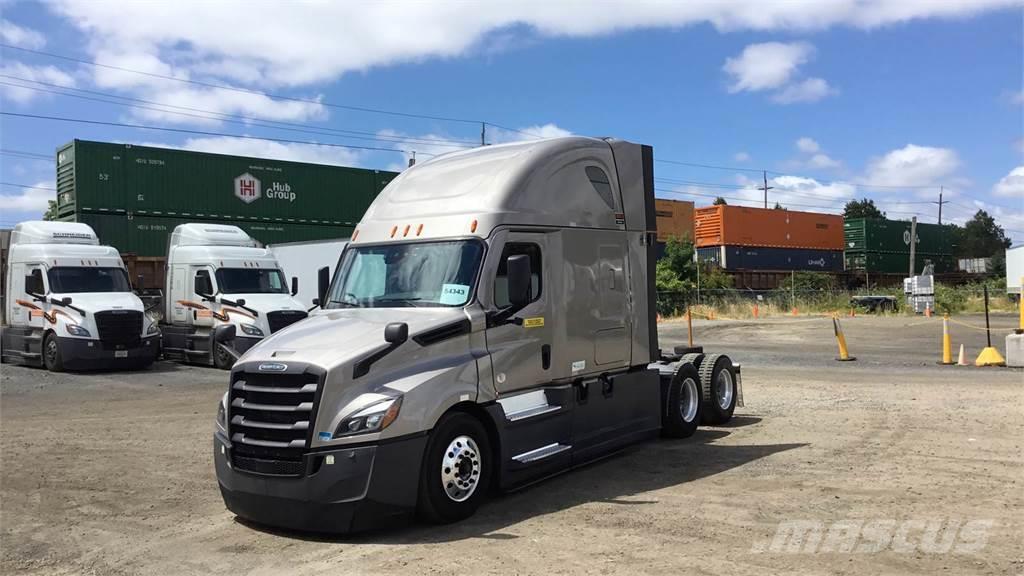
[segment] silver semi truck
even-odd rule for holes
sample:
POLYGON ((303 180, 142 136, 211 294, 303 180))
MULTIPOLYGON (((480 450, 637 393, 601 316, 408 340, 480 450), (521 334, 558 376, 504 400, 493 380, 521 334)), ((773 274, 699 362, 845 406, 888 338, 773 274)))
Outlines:
POLYGON ((727 356, 688 350, 662 356, 657 343, 654 276, 655 215, 651 148, 619 140, 569 137, 480 148, 448 154, 408 169, 387 186, 370 207, 341 256, 334 278, 320 286, 319 307, 307 320, 275 333, 248 350, 233 367, 228 388, 217 410, 214 446, 216 472, 226 507, 245 520, 284 528, 331 532, 356 531, 405 521, 417 513, 428 521, 451 522, 470 516, 490 491, 511 489, 578 466, 645 438, 691 436, 699 422, 722 423, 730 419, 741 391, 739 369, 727 356))

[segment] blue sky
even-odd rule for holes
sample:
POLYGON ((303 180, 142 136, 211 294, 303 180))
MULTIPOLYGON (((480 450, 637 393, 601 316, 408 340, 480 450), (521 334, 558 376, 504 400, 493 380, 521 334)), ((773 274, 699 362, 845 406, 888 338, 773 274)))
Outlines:
POLYGON ((230 153, 397 169, 407 163, 405 151, 416 150, 421 159, 480 139, 479 124, 360 112, 324 105, 331 103, 434 116, 482 120, 515 130, 488 126, 488 143, 559 134, 608 135, 654 144, 656 159, 729 168, 717 169, 658 162, 659 195, 707 204, 715 194, 756 205, 761 169, 770 170, 771 199, 794 209, 838 211, 850 197, 873 197, 891 216, 935 222, 939 186, 946 190, 945 221, 962 221, 979 208, 987 208, 1018 242, 1024 241, 1024 36, 1022 3, 999 0, 777 2, 738 1, 730 3, 557 2, 323 3, 318 4, 161 2, 135 3, 69 0, 61 3, 1 2, 3 44, 114 66, 103 68, 8 47, 0 52, 0 108, 9 113, 57 116, 209 132, 397 149, 383 152, 59 122, 4 116, 0 121, 0 226, 37 216, 53 193, 53 162, 22 154, 47 154, 73 138, 155 144, 230 153), (364 132, 369 141, 254 126, 254 119, 288 122, 303 130, 341 129, 364 132), (287 101, 180 81, 185 80, 291 96, 306 101, 287 101), (121 102, 115 105, 44 92, 40 89, 121 102), (148 109, 128 107, 123 97, 148 101, 148 109), (245 116, 232 123, 210 113, 245 116))

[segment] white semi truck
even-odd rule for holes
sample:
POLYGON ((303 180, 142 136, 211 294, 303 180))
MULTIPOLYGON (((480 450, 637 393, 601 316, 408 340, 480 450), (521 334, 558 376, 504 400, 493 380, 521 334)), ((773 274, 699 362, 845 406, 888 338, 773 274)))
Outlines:
POLYGON ((164 297, 164 317, 161 325, 164 355, 169 358, 211 365, 226 369, 231 367, 237 356, 265 337, 307 316, 307 311, 294 297, 298 287, 296 278, 292 278, 290 289, 278 262, 271 253, 238 227, 218 224, 190 223, 176 226, 169 240, 164 297), (213 335, 222 327, 231 327, 231 338, 217 342, 213 335))
POLYGON ((741 392, 740 369, 727 356, 680 349, 663 355, 657 345, 655 287, 655 218, 652 148, 619 140, 569 137, 486 147, 444 155, 407 169, 382 191, 355 230, 329 286, 320 286, 319 307, 308 319, 264 339, 238 359, 217 412, 213 451, 219 486, 228 510, 249 521, 290 529, 345 532, 404 522, 416 513, 431 521, 450 522, 470 516, 491 490, 509 490, 580 465, 645 438, 691 436, 700 422, 723 423, 731 418, 741 392))
POLYGON ((159 331, 157 322, 145 316, 143 303, 132 290, 125 265, 116 249, 101 245, 95 233, 88 225, 80 223, 31 221, 17 224, 12 232, 6 271, 7 296, 5 300, 7 325, 2 330, 2 357, 4 361, 43 366, 50 370, 108 368, 139 368, 150 366, 159 352, 159 331))
POLYGON ((298 278, 298 292, 294 297, 308 308, 313 306, 317 296, 320 270, 326 266, 328 277, 333 273, 344 249, 348 242, 348 238, 281 243, 267 246, 268 249, 281 264, 286 275, 298 278))

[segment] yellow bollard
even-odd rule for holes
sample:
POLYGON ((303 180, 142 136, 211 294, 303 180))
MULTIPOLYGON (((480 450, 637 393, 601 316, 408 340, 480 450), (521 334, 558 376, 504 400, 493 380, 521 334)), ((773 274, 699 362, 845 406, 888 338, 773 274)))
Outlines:
POLYGON ((853 361, 857 359, 849 355, 845 337, 842 331, 838 318, 838 314, 834 314, 833 317, 834 330, 839 349, 839 357, 836 358, 837 361, 853 361))
POLYGON ((951 339, 949 331, 949 316, 947 313, 943 319, 943 356, 941 364, 944 365, 950 365, 954 364, 952 357, 951 339))
POLYGON ((688 343, 689 347, 693 348, 692 320, 691 309, 688 306, 686 315, 687 323, 688 339, 688 343))
POLYGON ((1024 276, 1020 280, 1020 291, 1018 300, 1019 308, 1019 324, 1018 333, 1024 333, 1024 276))

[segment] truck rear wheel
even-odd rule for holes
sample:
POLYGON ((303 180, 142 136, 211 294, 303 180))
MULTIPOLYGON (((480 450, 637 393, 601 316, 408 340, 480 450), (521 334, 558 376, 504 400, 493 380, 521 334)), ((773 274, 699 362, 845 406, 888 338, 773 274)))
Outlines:
POLYGON ((49 332, 44 339, 42 355, 44 367, 51 372, 63 372, 64 368, 58 340, 54 333, 49 332))
POLYGON ((691 364, 687 362, 681 365, 671 380, 666 404, 663 408, 662 415, 662 435, 671 438, 686 438, 692 435, 696 430, 700 421, 702 403, 699 371, 691 364))
POLYGON ((492 463, 490 443, 485 429, 477 419, 464 413, 453 413, 444 416, 431 433, 422 467, 418 503, 418 511, 425 520, 437 523, 448 523, 464 519, 472 515, 485 498, 490 482, 492 463))
POLYGON ((699 371, 702 383, 710 390, 710 401, 705 404, 703 412, 703 420, 709 424, 724 424, 730 420, 734 412, 737 400, 736 377, 735 370, 729 357, 724 355, 709 355, 704 360, 699 371))

